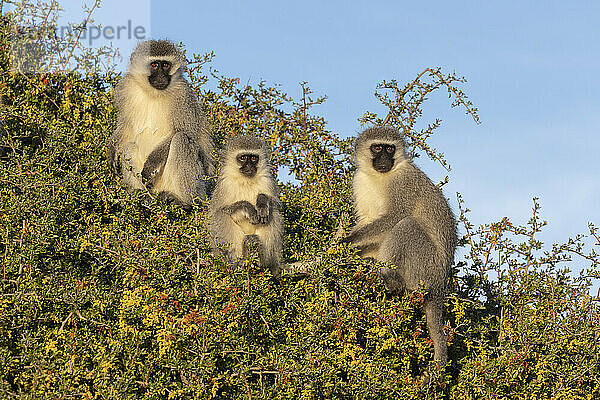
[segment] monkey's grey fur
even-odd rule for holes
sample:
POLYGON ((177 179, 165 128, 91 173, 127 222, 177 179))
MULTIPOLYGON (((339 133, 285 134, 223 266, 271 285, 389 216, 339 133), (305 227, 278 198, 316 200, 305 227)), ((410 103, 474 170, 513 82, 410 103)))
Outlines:
MULTIPOLYGON (((260 139, 250 136, 242 135, 229 139, 220 159, 221 170, 214 190, 211 197, 209 208, 209 225, 213 236, 223 243, 230 246, 226 253, 231 261, 245 256, 250 243, 257 245, 262 266, 270 269, 276 279, 280 274, 280 266, 283 228, 278 188, 272 176, 269 163, 270 151, 260 139), (238 157, 244 154, 259 155, 255 176, 249 178, 242 173, 237 161, 238 157)), ((213 251, 219 251, 214 246, 213 251)))
POLYGON ((115 100, 117 108, 117 126, 109 146, 109 157, 114 171, 122 177, 125 184, 132 189, 142 189, 147 188, 163 197, 184 205, 190 205, 196 197, 204 201, 206 196, 205 177, 215 174, 212 156, 212 140, 209 125, 189 84, 182 75, 185 68, 185 58, 172 42, 148 40, 138 44, 131 56, 129 70, 120 81, 115 91, 115 100), (151 83, 151 62, 166 62, 163 74, 163 85, 159 89, 155 83, 151 83))
POLYGON ((357 224, 345 241, 355 244, 361 249, 362 255, 389 264, 391 268, 382 268, 380 274, 388 290, 396 292, 413 291, 423 285, 428 292, 424 304, 429 333, 434 345, 434 358, 443 366, 447 361, 447 337, 442 330, 444 305, 449 267, 453 262, 457 238, 455 218, 440 189, 407 157, 404 138, 397 130, 389 127, 375 127, 363 131, 356 140, 355 157, 357 168, 353 181, 353 197, 357 224), (378 172, 375 168, 374 156, 370 146, 378 144, 394 145, 396 150, 393 156, 393 164, 389 172, 378 172))

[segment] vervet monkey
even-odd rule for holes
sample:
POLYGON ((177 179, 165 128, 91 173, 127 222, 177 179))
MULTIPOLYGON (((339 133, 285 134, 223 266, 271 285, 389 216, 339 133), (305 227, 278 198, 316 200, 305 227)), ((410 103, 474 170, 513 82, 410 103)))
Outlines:
POLYGON ((189 205, 197 198, 204 201, 206 194, 206 178, 214 174, 214 165, 211 152, 213 147, 210 128, 190 85, 184 77, 185 59, 181 51, 171 42, 164 40, 148 40, 138 44, 131 56, 129 69, 120 81, 115 91, 115 100, 117 108, 117 127, 109 147, 109 156, 113 170, 122 176, 124 182, 131 189, 148 189, 162 197, 183 205, 189 205))
POLYGON ((279 190, 272 176, 269 162, 270 158, 270 151, 262 141, 256 137, 241 135, 228 140, 220 161, 221 169, 209 206, 209 224, 212 234, 221 242, 230 246, 226 254, 232 261, 245 256, 251 243, 258 247, 261 265, 270 269, 275 277, 279 278, 283 228, 283 223, 280 209, 279 190))
POLYGON ((449 267, 453 262, 457 238, 455 217, 441 191, 407 156, 404 138, 396 129, 389 127, 376 127, 365 130, 357 137, 355 151, 355 161, 357 168, 353 180, 353 199, 357 224, 344 241, 358 246, 363 257, 371 257, 390 266, 381 269, 380 274, 388 290, 398 292, 418 290, 422 285, 427 291, 424 306, 429 334, 434 344, 434 358, 443 366, 447 361, 447 336, 443 331, 443 313, 449 267))

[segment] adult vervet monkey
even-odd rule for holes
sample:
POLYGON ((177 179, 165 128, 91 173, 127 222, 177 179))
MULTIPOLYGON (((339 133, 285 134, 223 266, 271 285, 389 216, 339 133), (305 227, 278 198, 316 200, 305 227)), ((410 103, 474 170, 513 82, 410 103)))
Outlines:
POLYGON ((353 198, 357 223, 353 230, 343 241, 357 245, 364 257, 370 257, 388 264, 389 268, 382 268, 380 274, 388 290, 399 292, 416 290, 423 286, 427 291, 424 306, 429 334, 434 344, 434 358, 443 366, 447 361, 447 336, 443 330, 443 313, 449 267, 453 262, 457 238, 455 217, 441 191, 407 156, 404 138, 396 129, 388 127, 375 127, 366 130, 357 137, 355 152, 356 171, 353 181, 353 198))
POLYGON ((117 127, 109 147, 109 157, 114 170, 121 175, 125 184, 132 189, 150 190, 163 198, 188 206, 196 199, 204 200, 206 196, 206 177, 214 174, 211 131, 192 88, 184 77, 185 59, 181 51, 171 42, 164 40, 148 40, 138 44, 131 56, 129 69, 118 84, 115 93, 115 100, 117 108, 117 127))

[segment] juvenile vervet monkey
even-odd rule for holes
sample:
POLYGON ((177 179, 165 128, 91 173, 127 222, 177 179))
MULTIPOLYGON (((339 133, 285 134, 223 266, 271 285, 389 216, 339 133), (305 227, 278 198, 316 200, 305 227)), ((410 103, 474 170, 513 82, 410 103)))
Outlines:
POLYGON ((148 40, 138 44, 131 56, 129 70, 120 81, 115 91, 115 100, 117 108, 117 126, 109 146, 109 157, 114 171, 121 176, 130 189, 148 189, 165 199, 184 205, 190 205, 196 197, 203 201, 206 196, 205 179, 214 174, 214 165, 211 152, 213 147, 210 128, 190 85, 182 75, 185 68, 185 58, 172 42, 148 40))
POLYGON ((389 268, 382 268, 380 274, 387 289, 394 292, 415 291, 423 285, 427 292, 424 304, 428 330, 434 345, 434 358, 443 366, 447 361, 447 335, 442 331, 444 304, 449 267, 453 262, 457 238, 455 217, 441 191, 407 156, 404 138, 396 129, 388 127, 375 127, 366 130, 357 137, 355 151, 355 161, 357 168, 353 181, 353 199, 357 224, 343 241, 355 244, 360 249, 362 257, 370 257, 388 264, 389 268))
POLYGON ((269 161, 271 152, 259 138, 245 135, 240 135, 229 140, 222 154, 220 161, 221 168, 216 185, 211 197, 209 208, 209 225, 213 236, 221 242, 230 246, 226 253, 231 261, 246 256, 250 242, 258 247, 261 265, 269 269, 276 278, 280 276, 280 266, 283 228, 278 188, 272 176, 269 161))

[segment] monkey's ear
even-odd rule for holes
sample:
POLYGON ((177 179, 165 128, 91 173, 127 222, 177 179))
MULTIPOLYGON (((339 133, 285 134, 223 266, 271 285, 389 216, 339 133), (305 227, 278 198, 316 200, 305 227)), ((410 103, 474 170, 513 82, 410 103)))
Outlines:
POLYGON ((140 52, 141 54, 141 43, 144 43, 139 41, 135 48, 130 55, 130 65, 133 65, 134 60, 137 55, 138 57, 140 52))

